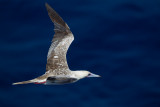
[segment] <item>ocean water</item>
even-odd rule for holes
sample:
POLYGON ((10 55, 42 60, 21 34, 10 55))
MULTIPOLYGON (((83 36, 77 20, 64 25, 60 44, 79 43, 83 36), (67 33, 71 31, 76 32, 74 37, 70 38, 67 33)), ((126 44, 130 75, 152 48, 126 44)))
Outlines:
POLYGON ((100 107, 160 107, 160 0, 0 0, 0 80, 0 107, 52 107, 100 107), (68 51, 67 57, 69 66, 71 70, 88 70, 103 77, 99 78, 89 78, 83 79, 73 84, 63 85, 38 85, 32 84, 12 86, 11 83, 31 79, 41 75, 45 72, 46 61, 48 49, 51 43, 52 38, 54 34, 53 29, 53 25, 48 16, 45 6, 45 2, 48 2, 60 15, 68 24, 75 37, 75 39, 68 51))

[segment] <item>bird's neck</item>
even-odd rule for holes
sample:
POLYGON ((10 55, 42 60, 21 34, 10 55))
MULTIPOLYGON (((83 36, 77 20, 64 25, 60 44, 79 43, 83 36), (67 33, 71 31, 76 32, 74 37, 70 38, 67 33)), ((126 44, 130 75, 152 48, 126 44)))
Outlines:
POLYGON ((87 72, 85 71, 72 71, 72 74, 75 78, 80 79, 81 79, 87 76, 87 72))

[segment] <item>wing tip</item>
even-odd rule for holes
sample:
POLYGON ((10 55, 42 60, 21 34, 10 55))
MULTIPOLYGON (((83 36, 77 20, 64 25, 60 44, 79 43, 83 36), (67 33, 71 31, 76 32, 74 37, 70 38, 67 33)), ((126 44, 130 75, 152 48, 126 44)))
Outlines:
POLYGON ((56 11, 46 2, 45 5, 48 12, 48 14, 51 20, 54 24, 56 23, 62 26, 63 27, 65 28, 59 29, 60 30, 61 30, 65 32, 70 33, 71 32, 69 27, 66 23, 56 11))
POLYGON ((47 9, 51 8, 51 7, 46 1, 45 6, 47 9))

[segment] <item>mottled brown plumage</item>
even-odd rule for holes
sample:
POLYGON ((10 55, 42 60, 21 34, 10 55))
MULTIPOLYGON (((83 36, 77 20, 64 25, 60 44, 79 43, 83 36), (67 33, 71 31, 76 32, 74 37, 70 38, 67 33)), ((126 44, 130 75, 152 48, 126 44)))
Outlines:
POLYGON ((73 35, 68 26, 63 20, 56 12, 57 11, 53 10, 46 2, 46 6, 48 13, 48 14, 54 24, 54 30, 55 34, 52 40, 52 43, 49 50, 47 58, 46 72, 53 72, 58 70, 59 69, 68 69, 67 61, 66 58, 66 54, 68 49, 70 45, 74 39, 73 35))

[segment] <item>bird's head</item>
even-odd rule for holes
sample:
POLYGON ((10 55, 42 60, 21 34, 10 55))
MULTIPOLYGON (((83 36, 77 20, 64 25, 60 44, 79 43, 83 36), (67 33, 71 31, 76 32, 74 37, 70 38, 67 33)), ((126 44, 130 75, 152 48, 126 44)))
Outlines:
POLYGON ((88 71, 82 70, 80 71, 73 71, 76 78, 81 79, 87 77, 100 77, 100 76, 92 73, 88 71))

